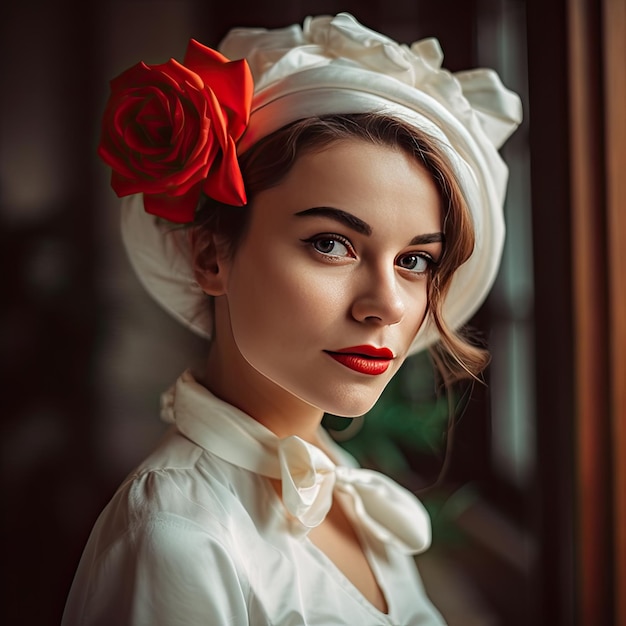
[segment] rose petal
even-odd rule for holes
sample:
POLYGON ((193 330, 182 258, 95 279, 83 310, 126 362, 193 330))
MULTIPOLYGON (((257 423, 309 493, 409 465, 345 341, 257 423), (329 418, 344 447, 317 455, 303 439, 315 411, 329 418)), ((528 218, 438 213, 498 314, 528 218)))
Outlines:
POLYGON ((203 45, 192 38, 188 44, 184 64, 193 69, 203 80, 206 86, 214 92, 222 108, 227 110, 230 134, 237 141, 248 125, 252 97, 254 89, 254 84, 249 66, 245 59, 230 61, 218 52, 203 45))
POLYGON ((236 153, 236 146, 233 140, 229 136, 227 145, 223 152, 221 162, 212 168, 207 177, 203 190, 206 195, 226 204, 234 206, 244 206, 247 202, 246 193, 236 153))
POLYGON ((201 185, 197 184, 185 195, 176 197, 165 194, 156 195, 144 194, 143 199, 145 211, 158 216, 175 223, 190 223, 194 221, 196 208, 200 197, 200 189, 201 185))

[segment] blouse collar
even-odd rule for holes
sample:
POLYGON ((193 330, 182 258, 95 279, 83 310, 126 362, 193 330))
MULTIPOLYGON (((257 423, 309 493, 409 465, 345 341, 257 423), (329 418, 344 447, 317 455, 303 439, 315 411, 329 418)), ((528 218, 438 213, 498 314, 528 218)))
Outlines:
POLYGON ((180 432, 200 446, 225 461, 265 477, 281 480, 283 501, 287 509, 308 530, 320 524, 330 509, 335 489, 352 496, 357 515, 366 527, 382 541, 395 544, 402 551, 413 554, 424 551, 430 544, 430 521, 424 507, 413 494, 379 472, 335 464, 324 451, 296 436, 281 438, 248 415, 216 397, 195 380, 188 369, 162 397, 162 419, 175 424, 180 432))

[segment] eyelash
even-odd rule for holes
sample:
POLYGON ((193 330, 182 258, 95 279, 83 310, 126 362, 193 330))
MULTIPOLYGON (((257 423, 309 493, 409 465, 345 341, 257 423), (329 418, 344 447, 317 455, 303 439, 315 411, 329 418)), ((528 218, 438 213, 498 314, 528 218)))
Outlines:
MULTIPOLYGON (((338 243, 344 246, 352 258, 356 258, 356 253, 350 241, 341 235, 329 233, 322 233, 306 239, 302 239, 301 241, 308 244, 319 254, 329 259, 337 259, 346 258, 342 255, 338 255, 319 250, 315 245, 320 242, 329 242, 338 243)), ((425 261, 427 265, 426 269, 421 272, 416 272, 411 269, 399 267, 417 276, 424 276, 433 271, 439 264, 429 254, 422 252, 414 252, 401 255, 398 260, 404 259, 408 257, 416 257, 425 261)))
POLYGON ((350 241, 341 235, 328 233, 322 233, 301 241, 308 244, 318 253, 326 257, 335 258, 345 258, 341 255, 335 255, 329 252, 325 252, 315 247, 315 244, 321 242, 335 242, 344 246, 352 258, 356 258, 356 253, 350 241))
POLYGON ((405 268, 401 268, 419 276, 423 276, 433 272, 437 266, 437 262, 428 254, 424 253, 419 253, 416 252, 412 253, 408 253, 400 256, 398 260, 405 258, 415 257, 422 260, 426 262, 426 267, 424 271, 418 272, 411 269, 405 268))

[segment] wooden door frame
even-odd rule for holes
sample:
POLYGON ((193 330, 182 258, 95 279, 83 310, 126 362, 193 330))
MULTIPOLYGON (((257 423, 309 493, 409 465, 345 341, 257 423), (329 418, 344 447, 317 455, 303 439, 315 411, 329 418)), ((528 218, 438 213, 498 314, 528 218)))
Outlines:
POLYGON ((609 272, 609 316, 611 403, 611 432, 613 444, 613 492, 614 560, 612 566, 615 578, 615 624, 626 624, 626 63, 626 4, 621 0, 602 0, 604 72, 606 194, 609 272))
POLYGON ((578 554, 577 583, 578 613, 580 624, 626 624, 626 255, 626 121, 626 72, 623 60, 626 56, 626 4, 619 0, 568 0, 568 59, 570 103, 572 250, 575 334, 575 379, 577 486, 578 554))

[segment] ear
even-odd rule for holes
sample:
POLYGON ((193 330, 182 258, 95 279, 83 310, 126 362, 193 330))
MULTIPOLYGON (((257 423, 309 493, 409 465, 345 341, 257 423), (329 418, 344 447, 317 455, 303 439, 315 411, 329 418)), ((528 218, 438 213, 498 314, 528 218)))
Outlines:
POLYGON ((223 240, 219 241, 215 234, 207 231, 195 228, 190 233, 190 240, 194 275, 197 282, 205 293, 212 296, 218 296, 226 293, 226 282, 228 258, 223 240))

